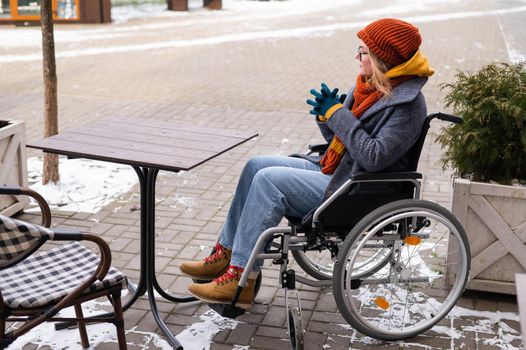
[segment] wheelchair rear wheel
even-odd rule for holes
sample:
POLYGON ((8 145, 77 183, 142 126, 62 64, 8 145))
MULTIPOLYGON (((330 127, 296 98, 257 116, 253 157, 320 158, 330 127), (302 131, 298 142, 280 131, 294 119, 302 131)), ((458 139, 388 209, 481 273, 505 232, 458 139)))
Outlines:
POLYGON ((398 201, 387 204, 375 210, 366 216, 358 223, 347 237, 340 249, 334 269, 333 292, 340 311, 346 320, 356 329, 366 335, 383 340, 398 340, 412 337, 429 329, 447 315, 465 288, 470 268, 470 252, 467 238, 463 228, 454 215, 444 208, 432 202, 411 199, 398 201), (369 274, 360 276, 360 266, 377 254, 377 249, 390 251, 387 262, 380 269, 369 274))

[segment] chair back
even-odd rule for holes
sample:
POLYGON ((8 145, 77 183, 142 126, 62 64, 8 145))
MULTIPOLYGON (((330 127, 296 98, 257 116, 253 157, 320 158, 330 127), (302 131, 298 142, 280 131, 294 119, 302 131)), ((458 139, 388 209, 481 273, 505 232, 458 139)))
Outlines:
POLYGON ((52 238, 53 231, 40 226, 31 224, 5 216, 0 215, 0 270, 11 266, 26 258, 43 244, 47 239, 52 238))

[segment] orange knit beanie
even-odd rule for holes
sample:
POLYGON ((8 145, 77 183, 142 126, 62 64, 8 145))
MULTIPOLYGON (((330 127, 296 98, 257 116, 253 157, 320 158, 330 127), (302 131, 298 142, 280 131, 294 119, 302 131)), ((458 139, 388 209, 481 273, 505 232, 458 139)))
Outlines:
POLYGON ((358 32, 357 36, 364 42, 371 51, 383 61, 394 66, 396 66, 410 59, 417 51, 422 41, 422 39, 417 28, 409 23, 398 19, 384 18, 371 23, 358 32))

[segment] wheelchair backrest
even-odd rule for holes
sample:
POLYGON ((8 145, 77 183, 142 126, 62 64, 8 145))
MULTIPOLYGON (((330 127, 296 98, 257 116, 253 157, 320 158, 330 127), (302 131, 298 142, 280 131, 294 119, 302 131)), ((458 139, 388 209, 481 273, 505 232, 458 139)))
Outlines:
POLYGON ((432 120, 436 118, 437 119, 445 121, 459 124, 463 122, 462 118, 447 114, 443 113, 437 112, 428 115, 425 120, 421 131, 417 140, 407 153, 403 156, 409 160, 408 165, 409 165, 408 170, 411 171, 416 171, 423 146, 432 120))
POLYGON ((408 171, 416 171, 417 169, 419 160, 428 131, 430 127, 431 120, 434 119, 434 115, 432 114, 427 116, 425 120, 421 131, 416 141, 412 147, 408 150, 404 156, 408 159, 408 171))

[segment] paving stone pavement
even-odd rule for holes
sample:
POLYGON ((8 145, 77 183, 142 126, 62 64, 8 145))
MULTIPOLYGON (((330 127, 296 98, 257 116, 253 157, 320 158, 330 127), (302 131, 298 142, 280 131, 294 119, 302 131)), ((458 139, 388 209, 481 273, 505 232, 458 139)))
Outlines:
MULTIPOLYGON (((403 3, 379 0, 373 2, 355 1, 297 14, 229 10, 216 12, 193 11, 188 14, 167 13, 110 25, 61 25, 57 31, 60 130, 116 115, 187 122, 208 126, 256 131, 259 137, 189 172, 183 173, 160 172, 157 186, 156 227, 157 232, 156 265, 161 287, 181 296, 190 280, 181 275, 177 265, 183 260, 204 258, 214 243, 226 214, 239 174, 246 160, 255 155, 294 153, 321 139, 305 104, 309 89, 324 81, 345 90, 353 84, 358 67, 353 57, 358 43, 355 32, 376 17, 391 16, 404 18, 418 25, 424 38, 423 48, 437 72, 424 88, 429 112, 444 111, 442 84, 452 81, 458 69, 472 71, 491 60, 508 61, 510 48, 505 27, 507 16, 524 17, 523 1, 427 1, 421 6, 415 1, 403 3)), ((403 348, 446 349, 515 349, 520 347, 519 325, 515 319, 495 322, 480 330, 481 315, 446 318, 443 324, 450 332, 429 331, 405 342, 376 342, 350 329, 338 311, 330 288, 314 288, 300 285, 307 349, 399 349, 403 348)), ((0 119, 20 119, 26 121, 27 140, 40 138, 43 126, 41 62, 38 44, 0 47, 0 119)), ((139 272, 139 199, 137 186, 95 214, 54 210, 54 225, 78 228, 101 235, 111 244, 114 265, 136 280, 139 272)), ((278 287, 277 268, 270 265, 264 271, 263 285, 252 311, 240 317, 236 327, 222 329, 212 338, 211 349, 288 349, 283 292, 278 287)), ((441 149, 434 139, 442 124, 437 122, 431 127, 418 168, 424 175, 422 197, 450 207, 451 174, 439 164, 441 149)), ((162 349, 147 332, 160 333, 150 313, 147 301, 143 296, 125 315, 129 349, 162 349)), ((178 334, 190 325, 201 321, 208 307, 198 302, 177 305, 159 300, 161 315, 173 333, 178 334)), ((460 307, 476 311, 517 312, 514 296, 467 292, 458 303, 460 307)), ((0 28, 0 35, 31 36, 32 28, 0 28)), ((112 340, 98 345, 95 349, 116 349, 112 340)), ((24 213, 21 218, 37 222, 36 214, 24 213)), ((36 150, 28 150, 28 157, 41 156, 36 150)), ((36 349, 36 344, 27 344, 23 349, 36 349)))

